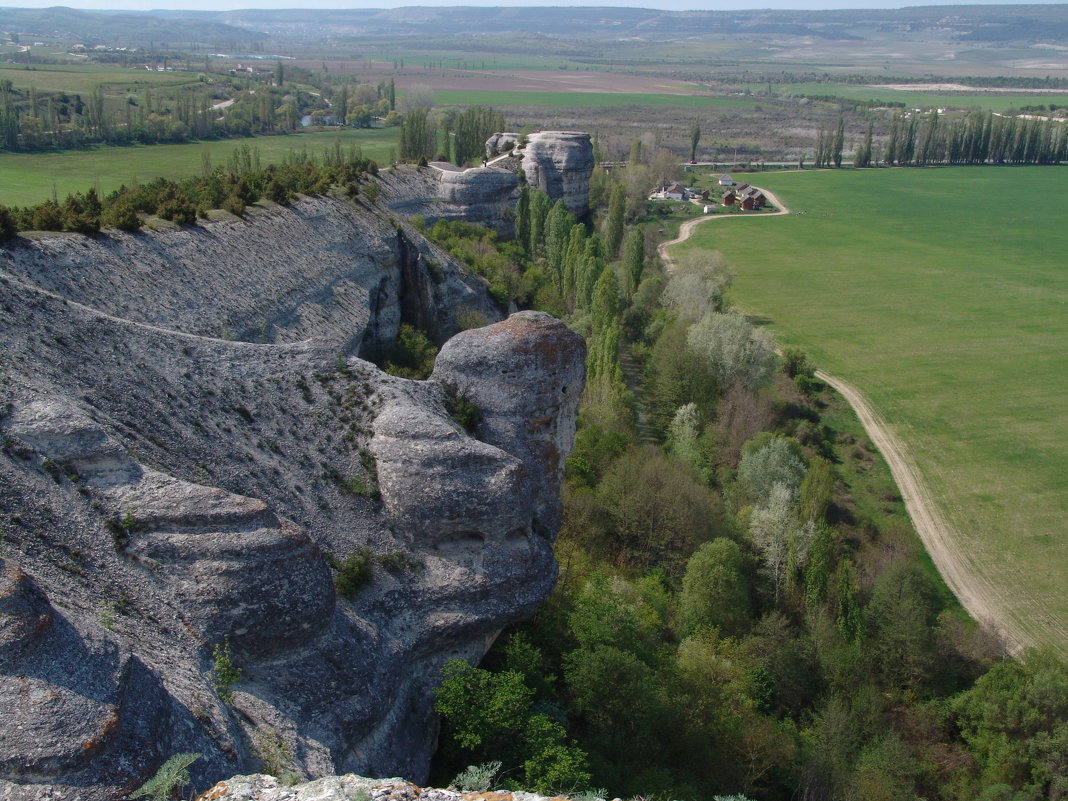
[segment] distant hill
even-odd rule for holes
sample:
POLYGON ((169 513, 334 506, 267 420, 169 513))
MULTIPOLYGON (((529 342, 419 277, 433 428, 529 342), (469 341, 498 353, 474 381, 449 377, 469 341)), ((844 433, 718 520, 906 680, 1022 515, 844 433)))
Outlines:
POLYGON ((866 38, 907 34, 913 36, 929 33, 944 37, 990 41, 1063 37, 1068 30, 1068 5, 976 5, 968 6, 930 6, 880 10, 801 11, 797 10, 670 11, 636 8, 585 7, 436 7, 414 6, 393 9, 196 11, 150 12, 170 18, 213 20, 237 27, 310 38, 328 31, 336 35, 472 35, 534 33, 553 37, 614 39, 636 37, 661 40, 719 34, 760 34, 813 36, 837 39, 866 38))
POLYGON ((248 43, 265 39, 265 34, 246 28, 234 26, 208 16, 200 18, 184 18, 148 13, 110 12, 91 12, 59 6, 45 9, 0 8, 0 31, 49 39, 75 40, 90 44, 117 44, 133 46, 162 45, 172 46, 191 43, 248 43))

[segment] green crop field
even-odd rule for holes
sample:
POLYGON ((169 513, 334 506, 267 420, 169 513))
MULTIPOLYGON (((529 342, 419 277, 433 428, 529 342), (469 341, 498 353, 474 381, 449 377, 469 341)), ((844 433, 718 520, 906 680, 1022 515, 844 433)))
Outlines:
MULTIPOLYGON (((916 91, 850 84, 825 83, 772 85, 772 90, 776 92, 783 90, 795 95, 820 96, 833 96, 848 100, 903 103, 909 108, 925 108, 944 107, 965 109, 975 107, 998 112, 1027 106, 1055 104, 1062 106, 1068 105, 1068 94, 1039 92, 1020 94, 1001 94, 990 92, 950 92, 916 91)), ((767 83, 750 85, 752 91, 767 91, 767 83)))
POLYGON ((338 140, 346 150, 354 144, 360 147, 364 156, 386 164, 391 148, 396 148, 399 128, 354 129, 239 139, 231 139, 188 144, 116 147, 34 154, 0 154, 0 204, 12 206, 39 203, 51 197, 53 188, 61 199, 68 193, 96 186, 100 192, 105 193, 134 180, 145 181, 158 176, 181 178, 200 175, 202 167, 202 154, 207 148, 213 165, 225 165, 228 155, 243 145, 259 149, 262 164, 280 161, 290 152, 306 149, 310 155, 318 157, 338 140))
POLYGON ((198 65, 194 63, 192 72, 160 72, 109 65, 95 64, 31 65, 0 63, 0 80, 11 80, 14 88, 19 90, 35 88, 40 92, 59 92, 88 94, 100 84, 106 84, 110 91, 137 91, 140 86, 148 85, 154 88, 164 86, 177 86, 196 83, 198 65))
POLYGON ((1068 537, 1064 536, 1068 512, 1068 300, 1068 195, 1062 191, 1067 174, 1061 167, 972 168, 815 171, 757 175, 757 184, 777 193, 794 214, 784 217, 704 223, 684 247, 720 250, 734 269, 733 300, 747 313, 766 318, 781 342, 803 346, 819 366, 860 388, 903 441, 955 531, 953 546, 971 570, 989 580, 992 615, 1025 642, 1053 645, 1068 654, 1068 537))
POLYGON ((437 104, 476 105, 486 105, 498 107, 519 106, 588 107, 609 107, 630 105, 647 106, 667 106, 691 108, 711 108, 716 107, 751 108, 760 101, 753 98, 704 95, 694 95, 612 92, 455 91, 435 91, 434 96, 437 104))

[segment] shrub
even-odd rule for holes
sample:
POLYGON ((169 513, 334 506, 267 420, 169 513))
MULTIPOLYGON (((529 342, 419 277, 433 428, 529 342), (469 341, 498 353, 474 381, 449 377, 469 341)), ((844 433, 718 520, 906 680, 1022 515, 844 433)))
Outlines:
POLYGON ((370 582, 372 575, 372 559, 370 549, 365 547, 361 547, 343 561, 332 565, 336 570, 333 580, 337 594, 349 600, 353 600, 360 589, 370 582))
POLYGON ((180 753, 172 756, 159 768, 154 776, 146 782, 137 790, 130 794, 130 798, 139 798, 146 797, 154 801, 166 801, 172 797, 175 791, 189 783, 190 777, 188 769, 195 761, 202 756, 198 753, 180 753))
POLYGON ((186 195, 176 190, 169 185, 160 196, 160 201, 156 208, 156 213, 160 218, 174 222, 180 225, 193 225, 197 218, 197 210, 186 195))
POLYGON ((212 683, 221 700, 228 703, 233 697, 232 687, 240 677, 242 670, 234 664, 228 637, 221 643, 217 643, 213 648, 212 653, 214 662, 211 671, 212 683))
POLYGON ((469 766, 452 780, 451 785, 465 792, 486 792, 491 788, 493 781, 501 770, 502 762, 494 760, 477 766, 473 765, 469 766))
POLYGON ((59 205, 51 200, 41 204, 33 208, 31 219, 31 225, 34 230, 45 231, 59 231, 63 230, 63 218, 59 205))
POLYGON ((438 350, 424 331, 405 323, 400 326, 396 342, 387 355, 383 369, 389 374, 404 378, 417 379, 425 379, 431 374, 438 350))
POLYGON ((452 395, 450 399, 449 411, 452 418, 466 430, 472 432, 482 420, 482 415, 477 406, 462 395, 452 395))
POLYGON ((246 203, 236 194, 231 192, 222 202, 221 208, 237 216, 243 216, 246 209, 246 203))
POLYGON ((129 232, 135 232, 141 229, 142 221, 133 206, 127 202, 116 202, 107 207, 101 215, 101 226, 107 228, 113 228, 129 232))
POLYGON ((6 240, 12 237, 16 234, 17 228, 15 218, 10 209, 5 206, 0 206, 0 241, 6 240))

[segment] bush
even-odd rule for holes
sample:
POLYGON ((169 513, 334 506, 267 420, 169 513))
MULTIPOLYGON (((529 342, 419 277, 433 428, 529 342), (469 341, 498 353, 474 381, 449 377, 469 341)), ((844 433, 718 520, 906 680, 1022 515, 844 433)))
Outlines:
POLYGON ((5 206, 0 206, 0 241, 4 241, 14 236, 17 230, 16 220, 10 209, 5 206))
POLYGON ((202 755, 198 753, 180 753, 172 756, 157 770, 156 774, 138 789, 130 794, 130 798, 138 798, 147 797, 154 801, 166 801, 172 797, 175 791, 185 786, 190 780, 188 769, 202 755))
POLYGON ((101 226, 107 228, 113 228, 129 232, 135 232, 141 229, 142 220, 130 203, 118 202, 107 207, 101 215, 101 226))
POLYGON ((473 765, 469 766, 452 780, 451 785, 465 792, 485 792, 490 789, 494 780, 502 768, 502 762, 494 760, 477 766, 473 765))
POLYGON ((232 687, 240 677, 242 670, 234 664, 228 637, 221 643, 217 643, 212 649, 213 663, 211 671, 212 683, 220 699, 226 702, 232 701, 233 696, 232 687))
POLYGON ((63 217, 59 205, 53 201, 47 201, 44 203, 40 204, 33 209, 31 217, 31 225, 33 230, 44 231, 59 231, 63 230, 63 217))
POLYGON ((180 225, 193 225, 197 218, 197 211, 186 195, 177 191, 172 187, 168 187, 161 195, 159 204, 156 208, 156 213, 161 219, 172 221, 180 225))
POLYGON ((243 216, 246 209, 246 205, 242 198, 233 192, 223 200, 221 208, 237 216, 243 216))
POLYGON ((466 430, 472 432, 482 420, 482 415, 477 406, 462 395, 455 395, 450 397, 449 411, 452 418, 466 430))
POLYGON ((360 589, 370 582, 372 575, 372 561, 370 549, 363 547, 358 549, 343 561, 332 565, 336 571, 333 580, 337 594, 348 600, 353 600, 360 589))

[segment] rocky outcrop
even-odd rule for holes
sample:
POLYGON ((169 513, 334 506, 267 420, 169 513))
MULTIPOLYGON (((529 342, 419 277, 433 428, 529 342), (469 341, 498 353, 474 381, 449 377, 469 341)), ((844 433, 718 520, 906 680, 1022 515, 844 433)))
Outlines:
POLYGON ((529 135, 523 152, 522 165, 528 183, 549 195, 554 201, 562 198, 572 214, 581 217, 589 211, 589 180, 595 165, 591 138, 588 133, 557 131, 543 131, 529 135))
MULTIPOLYGON (((343 356, 344 338, 286 342, 303 328, 278 326, 272 343, 251 343, 201 336, 223 315, 164 269, 194 271, 190 237, 219 238, 240 222, 187 233, 68 243, 65 250, 49 240, 20 245, 0 259, 0 696, 0 797, 17 801, 61 794, 90 801, 115 798, 144 781, 171 753, 202 753, 191 769, 196 790, 260 765, 268 748, 288 755, 289 769, 310 777, 345 771, 424 779, 435 732, 431 701, 441 666, 452 657, 478 660, 501 627, 532 612, 553 586, 559 469, 571 442, 584 358, 582 340, 548 315, 525 312, 447 342, 433 380, 418 382, 389 377, 368 362, 343 356), (450 414, 462 395, 482 412, 471 433, 450 414), (138 253, 161 254, 143 270, 153 277, 159 310, 135 296, 148 288, 138 253)), ((261 298, 213 298, 226 309, 281 308, 289 290, 264 285, 261 298)), ((404 301, 391 297, 369 304, 365 330, 376 328, 375 310, 399 316, 404 301)))
POLYGON ((439 184, 437 198, 440 203, 439 217, 445 219, 458 219, 491 227, 504 235, 510 235, 515 231, 512 215, 519 194, 519 183, 517 175, 512 171, 499 167, 477 167, 461 169, 447 163, 434 162, 429 166, 439 172, 439 184))
POLYGON ((516 146, 521 138, 521 134, 516 132, 498 132, 491 135, 487 140, 485 144, 485 153, 488 158, 492 158, 506 152, 513 150, 516 146))
MULTIPOLYGON (((406 215, 421 215, 429 224, 439 219, 464 221, 489 226, 505 237, 514 233, 513 217, 519 192, 518 170, 522 169, 529 184, 547 194, 554 201, 563 199, 569 211, 580 217, 589 212, 589 180, 595 165, 590 134, 577 132, 544 131, 529 135, 524 147, 513 147, 509 156, 495 161, 488 166, 463 169, 445 162, 433 162, 430 166, 412 170, 400 170, 382 175, 386 202, 391 209, 406 215)), ((486 153, 491 155, 520 140, 520 135, 515 133, 496 133, 486 141, 486 153)))
POLYGON ((349 774, 345 775, 325 777, 315 781, 288 786, 274 777, 263 775, 236 776, 221 782, 199 797, 197 801, 344 801, 364 797, 371 801, 548 801, 547 797, 528 792, 496 791, 466 792, 454 789, 424 788, 399 778, 374 779, 349 774))
POLYGON ((344 198, 324 197, 299 199, 289 207, 253 208, 242 221, 236 218, 174 230, 128 234, 115 231, 101 236, 45 236, 19 240, 19 245, 0 251, 0 268, 65 298, 126 319, 198 335, 270 343, 296 342, 320 335, 340 341, 344 352, 372 357, 394 341, 400 323, 412 321, 401 300, 422 296, 422 326, 440 341, 459 330, 457 315, 468 308, 493 321, 501 314, 489 299, 482 281, 415 232, 372 207, 363 207, 344 198))
POLYGON ((445 162, 433 162, 430 166, 418 168, 400 168, 393 172, 382 172, 383 199, 390 209, 406 216, 420 215, 429 225, 440 219, 467 222, 487 226, 504 236, 510 236, 514 230, 513 213, 518 196, 519 182, 515 170, 497 166, 462 169, 445 162))

